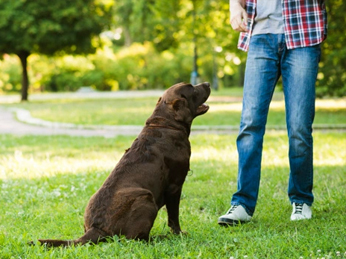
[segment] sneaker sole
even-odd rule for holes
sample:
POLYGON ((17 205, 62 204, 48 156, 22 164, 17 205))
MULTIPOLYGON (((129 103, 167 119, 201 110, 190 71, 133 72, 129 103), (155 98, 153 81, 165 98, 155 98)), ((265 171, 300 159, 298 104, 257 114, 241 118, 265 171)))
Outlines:
POLYGON ((248 221, 233 220, 231 219, 219 219, 218 222, 219 225, 222 226, 228 227, 229 226, 235 226, 241 224, 247 223, 248 221))
POLYGON ((295 218, 297 217, 292 218, 291 216, 290 220, 293 221, 308 220, 312 219, 310 218, 312 217, 303 217, 295 218))

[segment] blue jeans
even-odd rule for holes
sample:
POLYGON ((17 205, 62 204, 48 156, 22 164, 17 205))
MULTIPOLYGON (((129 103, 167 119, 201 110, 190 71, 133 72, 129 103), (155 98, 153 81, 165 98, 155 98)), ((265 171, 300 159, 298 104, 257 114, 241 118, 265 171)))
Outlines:
POLYGON ((263 140, 269 107, 276 84, 281 75, 282 79, 285 99, 286 122, 289 141, 289 157, 290 173, 288 189, 288 195, 291 202, 305 203, 310 206, 313 202, 312 188, 313 184, 313 147, 312 128, 315 112, 315 84, 317 76, 320 56, 320 45, 287 50, 283 34, 260 34, 251 37, 245 72, 243 104, 240 126, 240 130, 237 140, 237 145, 239 157, 238 172, 238 189, 232 198, 231 205, 243 205, 249 214, 253 215, 257 201, 260 182, 261 167, 263 140))

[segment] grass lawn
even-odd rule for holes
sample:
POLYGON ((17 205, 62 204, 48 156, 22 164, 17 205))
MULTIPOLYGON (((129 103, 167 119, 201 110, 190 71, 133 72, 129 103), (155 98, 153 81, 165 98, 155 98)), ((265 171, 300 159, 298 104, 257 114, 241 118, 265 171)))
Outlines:
POLYGON ((130 146, 135 137, 119 137, 107 139, 98 137, 89 138, 58 136, 24 136, 0 135, 0 258, 190 258, 346 258, 346 133, 332 133, 314 132, 315 165, 313 218, 308 221, 290 222, 291 207, 286 194, 288 178, 287 145, 286 133, 270 132, 265 137, 262 178, 257 208, 252 222, 237 227, 227 228, 219 227, 216 222, 218 217, 228 209, 231 195, 236 189, 237 154, 235 144, 236 135, 195 135, 190 138, 192 147, 191 170, 184 185, 180 209, 181 226, 188 234, 175 236, 169 233, 165 208, 161 209, 151 232, 152 239, 149 243, 141 242, 115 237, 113 242, 67 248, 46 249, 40 246, 28 246, 26 242, 40 238, 56 238, 73 239, 83 235, 83 213, 90 196, 99 188, 126 148, 130 146))

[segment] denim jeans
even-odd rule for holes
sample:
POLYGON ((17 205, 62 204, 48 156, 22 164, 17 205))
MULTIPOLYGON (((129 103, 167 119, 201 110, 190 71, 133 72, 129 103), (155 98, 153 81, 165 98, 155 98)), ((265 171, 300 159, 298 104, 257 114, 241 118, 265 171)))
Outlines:
POLYGON ((238 191, 232 196, 231 205, 243 205, 250 215, 254 213, 259 191, 261 167, 263 140, 269 107, 275 87, 281 75, 282 79, 285 99, 286 123, 289 142, 289 159, 290 171, 288 189, 288 195, 291 202, 305 203, 310 206, 313 202, 312 188, 313 184, 313 148, 312 127, 315 111, 315 84, 317 76, 320 56, 320 45, 291 49, 286 49, 285 38, 283 34, 260 34, 251 37, 245 72, 243 103, 239 134, 237 140, 237 146, 239 158, 238 171, 238 191))

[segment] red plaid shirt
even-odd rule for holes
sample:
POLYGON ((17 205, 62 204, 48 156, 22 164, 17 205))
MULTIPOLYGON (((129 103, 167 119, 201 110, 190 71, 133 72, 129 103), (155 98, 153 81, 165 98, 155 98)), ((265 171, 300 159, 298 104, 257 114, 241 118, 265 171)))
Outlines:
MULTIPOLYGON (((320 43, 327 37, 327 15, 324 0, 281 0, 282 4, 284 25, 284 30, 287 48, 290 49, 315 45, 320 43)), ((257 0, 246 0, 246 8, 248 16, 248 24, 247 22, 248 32, 242 33, 241 32, 238 44, 238 48, 247 52, 249 46, 250 38, 251 37, 256 13, 256 8, 257 0)))

